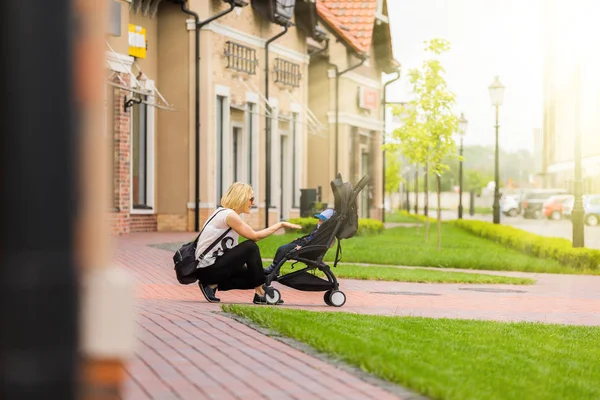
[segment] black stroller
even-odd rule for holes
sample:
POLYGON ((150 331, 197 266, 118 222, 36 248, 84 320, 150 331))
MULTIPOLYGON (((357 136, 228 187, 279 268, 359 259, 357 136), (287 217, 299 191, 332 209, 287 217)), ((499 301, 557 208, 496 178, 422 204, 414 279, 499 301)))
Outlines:
POLYGON ((353 237, 358 229, 358 217, 356 201, 358 195, 368 182, 368 176, 364 176, 354 188, 350 182, 344 183, 340 174, 330 183, 335 199, 335 214, 321 225, 308 244, 297 250, 292 250, 275 266, 273 272, 266 277, 267 292, 265 296, 268 304, 276 304, 281 298, 281 292, 269 285, 275 281, 298 290, 319 292, 324 291, 324 302, 330 306, 341 307, 346 303, 346 295, 339 289, 339 285, 336 278, 329 265, 323 262, 323 258, 335 239, 338 238, 338 243, 334 265, 335 268, 340 260, 341 240, 353 237), (302 262, 306 267, 296 271, 280 276, 280 270, 283 264, 288 261, 302 262), (325 274, 327 280, 321 278, 312 273, 317 269, 325 274))

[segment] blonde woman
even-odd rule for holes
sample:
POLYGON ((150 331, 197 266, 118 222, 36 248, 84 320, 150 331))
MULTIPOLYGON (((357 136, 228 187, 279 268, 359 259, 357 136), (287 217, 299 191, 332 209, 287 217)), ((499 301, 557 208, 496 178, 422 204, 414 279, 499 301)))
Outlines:
POLYGON ((237 182, 232 184, 221 199, 221 206, 208 219, 197 243, 196 256, 199 260, 197 272, 199 286, 207 301, 212 302, 221 301, 215 295, 216 290, 225 291, 235 289, 255 289, 253 303, 258 304, 266 304, 264 283, 265 279, 260 252, 256 242, 271 235, 281 228, 301 229, 301 226, 285 222, 279 222, 265 229, 256 231, 241 219, 240 214, 244 213, 249 214, 254 201, 253 189, 247 184, 237 182), (249 240, 238 245, 238 236, 242 236, 249 240))

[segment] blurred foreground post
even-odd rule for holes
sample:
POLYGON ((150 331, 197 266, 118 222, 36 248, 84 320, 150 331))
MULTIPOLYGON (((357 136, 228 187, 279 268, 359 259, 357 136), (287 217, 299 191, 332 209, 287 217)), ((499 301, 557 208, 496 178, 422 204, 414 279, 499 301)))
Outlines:
POLYGON ((73 48, 68 39, 72 31, 73 20, 70 0, 55 0, 50 2, 6 1, 0 4, 1 28, 0 94, 6 103, 0 110, 0 230, 0 399, 32 399, 53 398, 66 400, 75 398, 77 350, 78 345, 76 261, 74 257, 75 217, 78 210, 76 186, 76 114, 73 102, 72 62, 73 48))
POLYGON ((1 2, 0 10, 3 20, 1 35, 0 92, 7 105, 0 109, 0 233, 0 399, 117 399, 124 378, 123 363, 132 350, 132 288, 125 272, 108 266, 108 233, 105 220, 106 178, 105 133, 103 129, 103 94, 104 0, 55 0, 51 2, 1 2))
POLYGON ((112 127, 105 128, 105 39, 105 6, 109 3, 104 0, 73 0, 78 30, 73 32, 72 38, 75 43, 75 96, 79 138, 78 189, 79 210, 76 228, 76 258, 80 274, 81 303, 79 316, 80 338, 81 383, 77 397, 86 400, 116 400, 122 398, 122 388, 125 378, 125 362, 133 350, 133 288, 127 273, 122 269, 109 265, 108 249, 109 241, 108 223, 106 218, 108 207, 108 169, 107 134, 112 134, 112 127))

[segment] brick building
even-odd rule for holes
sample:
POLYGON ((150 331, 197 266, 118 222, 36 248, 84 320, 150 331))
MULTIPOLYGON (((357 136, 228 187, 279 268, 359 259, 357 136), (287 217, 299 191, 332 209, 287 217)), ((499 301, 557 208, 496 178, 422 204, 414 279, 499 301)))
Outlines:
MULTIPOLYGON (((382 188, 383 183, 382 168, 383 161, 382 152, 384 119, 382 74, 395 72, 400 65, 393 59, 386 0, 352 1, 323 0, 316 3, 320 20, 327 32, 333 38, 329 42, 327 51, 312 60, 309 69, 309 106, 315 113, 318 119, 329 122, 327 128, 321 135, 309 135, 308 145, 311 153, 311 160, 308 165, 308 187, 323 186, 324 201, 332 203, 334 198, 328 189, 330 180, 340 171, 345 180, 356 182, 367 173, 372 178, 359 199, 359 216, 381 219, 383 207, 382 188), (339 98, 336 89, 336 79, 339 86, 339 98)), ((312 51, 318 51, 319 45, 312 51)))
POLYGON ((187 0, 164 0, 113 0, 111 35, 107 39, 106 117, 111 159, 111 219, 114 233, 121 234, 138 231, 194 231, 218 205, 222 194, 233 181, 243 181, 253 185, 256 206, 246 220, 256 228, 266 225, 266 195, 270 194, 268 224, 299 215, 300 188, 323 186, 327 195, 330 180, 335 176, 333 151, 335 126, 330 62, 338 65, 341 72, 358 57, 369 56, 365 65, 340 77, 340 99, 339 170, 345 178, 354 180, 366 171, 376 179, 365 195, 363 215, 378 218, 381 208, 381 73, 394 68, 384 0, 336 2, 347 8, 333 10, 331 1, 281 0, 187 0), (357 21, 336 20, 335 12, 363 10, 357 21), (215 18, 211 23, 196 25, 195 14, 200 22, 215 18), (325 30, 330 36, 328 47, 324 48, 325 30), (200 38, 197 58, 196 42, 197 26, 200 38), (349 23, 350 31, 338 28, 349 23), (271 155, 267 160, 267 138, 271 155), (196 97, 196 70, 199 76, 196 97))

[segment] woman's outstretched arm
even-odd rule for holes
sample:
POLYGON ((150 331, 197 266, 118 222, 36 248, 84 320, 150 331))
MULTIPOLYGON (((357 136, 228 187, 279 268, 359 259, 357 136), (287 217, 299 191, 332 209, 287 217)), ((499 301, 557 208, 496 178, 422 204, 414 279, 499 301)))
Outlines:
POLYGON ((226 218, 226 223, 238 234, 250 240, 258 241, 267 237, 274 233, 281 228, 302 229, 300 225, 292 224, 288 222, 279 222, 267 228, 256 231, 240 218, 240 216, 236 213, 230 213, 226 218))

